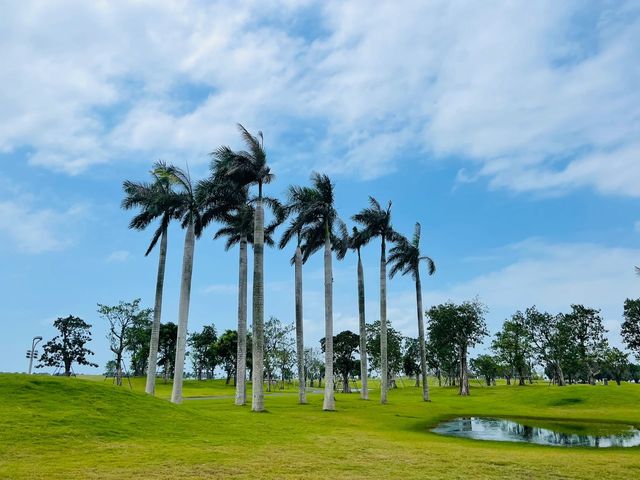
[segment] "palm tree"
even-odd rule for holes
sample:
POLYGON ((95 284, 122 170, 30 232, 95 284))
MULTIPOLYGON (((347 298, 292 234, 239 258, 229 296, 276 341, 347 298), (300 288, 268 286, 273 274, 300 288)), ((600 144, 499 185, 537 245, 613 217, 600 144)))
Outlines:
POLYGON ((252 406, 252 411, 264 411, 264 403, 263 379, 264 371, 264 221, 263 198, 263 185, 271 182, 274 177, 267 163, 266 153, 264 149, 262 132, 258 132, 257 136, 250 134, 242 125, 238 124, 242 139, 249 150, 236 152, 225 146, 221 147, 213 153, 217 161, 217 167, 238 185, 245 186, 258 185, 258 196, 255 203, 254 232, 253 315, 252 353, 253 357, 252 377, 252 389, 253 393, 252 406))
MULTIPOLYGON (((248 201, 245 194, 245 200, 233 211, 221 217, 222 227, 214 234, 214 240, 226 236, 225 250, 227 251, 235 245, 239 245, 239 274, 238 297, 238 335, 236 377, 236 389, 235 404, 239 406, 246 405, 246 369, 247 311, 247 244, 254 244, 254 225, 255 209, 248 201)), ((265 229, 264 244, 271 246, 275 245, 272 236, 275 225, 271 225, 265 229)))
MULTIPOLYGON (((153 184, 132 182, 127 180, 122 183, 125 196, 122 202, 122 208, 127 209, 139 208, 141 211, 131 219, 129 228, 140 230, 146 229, 155 219, 160 218, 160 223, 153 236, 144 256, 148 256, 160 239, 160 248, 157 275, 154 311, 149 350, 146 385, 145 390, 147 394, 154 395, 155 386, 163 291, 167 250, 167 234, 170 221, 176 217, 178 202, 178 198, 173 191, 169 182, 152 171, 153 184)), ((156 163, 154 169, 161 165, 156 163)))
POLYGON ((366 335, 365 300, 364 278, 363 267, 361 257, 361 248, 366 242, 361 232, 357 227, 353 227, 351 236, 347 231, 345 225, 341 223, 341 247, 337 249, 337 259, 343 259, 349 249, 357 253, 358 260, 357 269, 358 302, 359 314, 359 327, 360 343, 359 347, 360 355, 360 374, 362 386, 361 391, 361 399, 368 400, 367 356, 366 335))
POLYGON ((381 404, 387 403, 388 377, 387 336, 386 276, 386 241, 393 241, 396 235, 392 227, 391 220, 391 202, 389 202, 387 208, 383 209, 375 198, 369 196, 370 207, 364 209, 360 212, 352 217, 354 221, 360 224, 363 228, 361 233, 363 244, 365 244, 375 237, 381 237, 380 272, 380 326, 381 370, 381 404))
POLYGON ((295 252, 292 261, 294 265, 295 289, 295 311, 296 351, 299 387, 299 404, 306 404, 306 383, 304 363, 303 307, 302 294, 302 229, 309 224, 309 219, 305 215, 311 201, 315 200, 315 192, 309 188, 290 187, 288 193, 288 202, 281 211, 280 223, 288 216, 297 213, 283 234, 278 246, 282 250, 291 240, 295 235, 297 242, 295 252))
POLYGON ((180 191, 177 194, 180 204, 177 212, 181 221, 181 225, 186 231, 185 236, 181 282, 176 349, 173 386, 171 399, 173 403, 182 403, 182 392, 187 329, 188 322, 195 239, 202 233, 202 221, 199 206, 189 173, 175 166, 159 163, 154 172, 160 177, 179 187, 180 191))
POLYGON ((310 255, 324 247, 324 279, 325 301, 325 386, 323 406, 323 410, 335 410, 335 404, 333 390, 333 309, 332 241, 337 239, 334 230, 335 224, 339 220, 334 205, 334 198, 333 185, 328 176, 314 172, 311 176, 312 187, 291 186, 288 193, 289 201, 287 205, 288 211, 297 215, 283 236, 284 244, 287 244, 286 236, 298 235, 303 242, 299 245, 302 264, 307 261, 310 255))
POLYGON ((399 272, 403 275, 410 274, 415 281, 416 293, 419 349, 423 391, 423 401, 430 401, 428 388, 423 313, 421 283, 419 270, 420 262, 422 261, 426 262, 428 275, 432 275, 435 271, 435 264, 431 258, 427 256, 421 256, 420 251, 420 242, 421 228, 420 223, 416 223, 413 238, 411 242, 405 237, 398 235, 396 239, 396 245, 390 249, 390 254, 387 262, 391 265, 391 269, 389 273, 391 279, 399 272))

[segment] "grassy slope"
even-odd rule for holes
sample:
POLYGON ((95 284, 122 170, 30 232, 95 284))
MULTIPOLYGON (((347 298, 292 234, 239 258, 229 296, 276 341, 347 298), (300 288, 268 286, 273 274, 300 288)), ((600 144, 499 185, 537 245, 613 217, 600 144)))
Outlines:
MULTIPOLYGON (((584 478, 613 479, 636 478, 640 467, 640 448, 589 450, 475 441, 442 437, 428 432, 428 427, 447 417, 461 414, 527 416, 568 419, 603 419, 640 424, 640 385, 551 387, 545 386, 474 388, 472 398, 459 398, 454 389, 433 387, 433 403, 421 403, 419 390, 411 386, 390 392, 389 405, 379 406, 375 394, 370 402, 359 401, 357 394, 336 396, 338 412, 321 412, 322 395, 310 395, 310 405, 297 406, 295 394, 266 398, 269 413, 253 414, 247 408, 235 407, 229 399, 189 401, 180 406, 103 382, 35 376, 0 375, 0 478, 219 478, 224 477, 335 478, 343 475, 352 478, 584 478)), ((186 395, 232 395, 234 389, 220 384, 185 382, 186 395)), ((160 396, 167 386, 159 386, 160 396)))

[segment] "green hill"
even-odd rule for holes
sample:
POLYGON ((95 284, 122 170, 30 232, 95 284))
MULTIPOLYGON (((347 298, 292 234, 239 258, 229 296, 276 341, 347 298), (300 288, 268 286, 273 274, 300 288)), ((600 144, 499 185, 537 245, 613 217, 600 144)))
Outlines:
MULTIPOLYGON (((447 438, 430 433, 427 429, 445 418, 461 415, 533 416, 543 419, 602 420, 640 424, 640 385, 550 387, 546 385, 475 387, 470 398, 458 398, 455 388, 433 388, 433 403, 422 403, 417 388, 411 387, 390 391, 389 405, 382 406, 375 400, 362 402, 356 394, 336 394, 338 412, 321 412, 322 396, 310 394, 310 405, 297 406, 295 393, 266 397, 267 413, 252 414, 247 407, 235 407, 231 398, 191 400, 179 406, 148 396, 127 387, 116 387, 107 382, 46 376, 0 375, 0 478, 103 478, 326 478, 510 478, 635 478, 640 470, 640 448, 612 449, 559 448, 447 438)), ((225 395, 234 390, 220 382, 189 382, 185 383, 185 395, 216 394, 225 395)))

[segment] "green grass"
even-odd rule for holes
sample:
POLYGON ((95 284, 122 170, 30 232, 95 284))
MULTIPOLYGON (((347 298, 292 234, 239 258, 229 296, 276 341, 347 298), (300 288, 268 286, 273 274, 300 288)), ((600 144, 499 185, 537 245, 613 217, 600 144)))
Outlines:
MULTIPOLYGON (((440 436, 429 432, 429 428, 445 418, 467 415, 538 418, 541 423, 556 420, 580 422, 593 420, 640 425, 640 385, 552 387, 545 385, 474 387, 470 398, 459 398, 455 388, 432 388, 433 403, 421 403, 419 390, 405 381, 406 387, 389 392, 389 405, 381 406, 374 391, 370 402, 361 401, 357 394, 336 394, 337 412, 322 412, 322 395, 310 393, 308 405, 298 406, 294 387, 289 387, 282 395, 266 397, 267 413, 251 413, 249 407, 235 407, 229 398, 186 401, 180 406, 142 394, 143 379, 133 380, 134 390, 119 388, 99 378, 58 378, 42 376, 0 375, 0 478, 100 478, 332 478, 443 478, 612 479, 636 478, 640 467, 640 448, 610 449, 564 448, 494 442, 484 442, 440 436)), ((185 382, 185 396, 233 395, 233 387, 220 382, 189 382, 185 382)), ((167 397, 171 386, 158 383, 158 396, 167 397)))

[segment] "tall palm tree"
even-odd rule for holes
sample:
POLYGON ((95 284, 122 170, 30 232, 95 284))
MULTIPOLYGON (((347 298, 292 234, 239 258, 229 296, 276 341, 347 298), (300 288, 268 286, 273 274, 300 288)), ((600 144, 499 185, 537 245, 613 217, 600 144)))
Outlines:
POLYGON ((288 211, 297 214, 284 235, 299 235, 302 240, 300 247, 301 263, 306 262, 310 255, 324 247, 324 279, 325 301, 325 386, 323 406, 323 410, 335 410, 335 404, 333 392, 333 289, 332 260, 332 241, 336 240, 334 229, 339 220, 334 205, 334 187, 328 176, 314 172, 311 176, 312 187, 291 186, 288 193, 289 201, 287 205, 288 211))
POLYGON ((255 203, 254 232, 253 313, 252 353, 253 357, 252 377, 252 411, 264 411, 264 391, 263 387, 264 365, 264 229, 263 184, 270 184, 274 177, 267 163, 262 132, 258 132, 257 136, 252 135, 242 125, 238 124, 241 136, 248 150, 235 152, 225 145, 214 152, 218 168, 236 183, 242 186, 256 185, 258 189, 258 195, 255 203))
MULTIPOLYGON (((254 244, 254 225, 255 209, 248 201, 245 194, 245 200, 232 211, 222 216, 220 220, 223 226, 214 234, 214 240, 226 236, 225 250, 227 251, 235 245, 239 245, 239 273, 238 296, 238 336, 236 378, 236 389, 235 404, 240 406, 246 404, 246 370, 247 310, 247 244, 254 244)), ((269 246, 274 246, 272 235, 276 225, 269 225, 265 230, 264 243, 269 246)))
POLYGON ((358 223, 363 227, 362 234, 363 244, 367 243, 372 239, 379 236, 381 240, 380 267, 380 326, 381 372, 381 404, 387 403, 388 380, 387 333, 387 307, 386 302, 387 298, 386 285, 386 241, 393 241, 396 235, 391 224, 391 202, 389 202, 387 208, 383 209, 377 200, 373 197, 369 197, 370 207, 364 209, 352 217, 354 221, 358 223))
POLYGON ((182 227, 185 228, 185 235, 180 294, 174 377, 171 401, 175 403, 182 403, 183 376, 186 347, 186 339, 188 322, 195 239, 202 233, 202 222, 199 205, 189 173, 175 166, 159 163, 154 171, 158 176, 167 180, 179 188, 177 193, 180 203, 178 212, 182 227))
POLYGON ((430 401, 427 377, 423 312, 420 272, 419 269, 421 260, 426 263, 428 275, 433 275, 436 269, 435 264, 430 257, 421 255, 420 246, 421 227, 420 223, 416 223, 413 237, 410 242, 406 237, 398 235, 396 238, 396 245, 390 249, 390 254, 387 262, 392 266, 389 272, 390 279, 400 272, 403 276, 410 273, 415 282, 416 292, 419 350, 423 392, 423 401, 430 401))
POLYGON ((345 225, 341 223, 341 248, 337 248, 337 259, 343 259, 347 250, 351 250, 357 253, 358 260, 357 267, 357 277, 359 320, 359 335, 360 366, 361 372, 360 374, 362 386, 361 391, 361 398, 368 401, 368 380, 367 376, 368 372, 367 359, 366 332, 365 301, 364 275, 361 257, 361 248, 366 242, 361 232, 357 227, 353 227, 351 236, 348 232, 345 225))
POLYGON ((296 214, 284 232, 278 246, 282 249, 295 237, 297 242, 295 251, 292 261, 294 265, 295 291, 295 319, 296 341, 296 352, 299 387, 299 404, 306 404, 306 383, 304 361, 303 309, 302 290, 302 267, 303 263, 302 252, 302 229, 310 224, 310 219, 305 216, 310 203, 316 199, 316 193, 310 188, 289 187, 287 202, 281 212, 280 222, 284 221, 286 217, 296 214))
MULTIPOLYGON (((150 342, 148 361, 146 385, 145 390, 147 394, 154 395, 155 386, 160 326, 167 248, 167 234, 170 221, 176 217, 178 204, 178 198, 173 191, 169 182, 152 171, 153 183, 139 183, 126 180, 122 183, 125 196, 122 202, 122 208, 127 209, 139 208, 141 212, 134 216, 130 223, 129 228, 143 230, 159 217, 160 223, 153 236, 144 256, 148 256, 160 240, 160 248, 158 264, 153 321, 150 342)), ((156 164, 154 169, 160 165, 156 164)))

